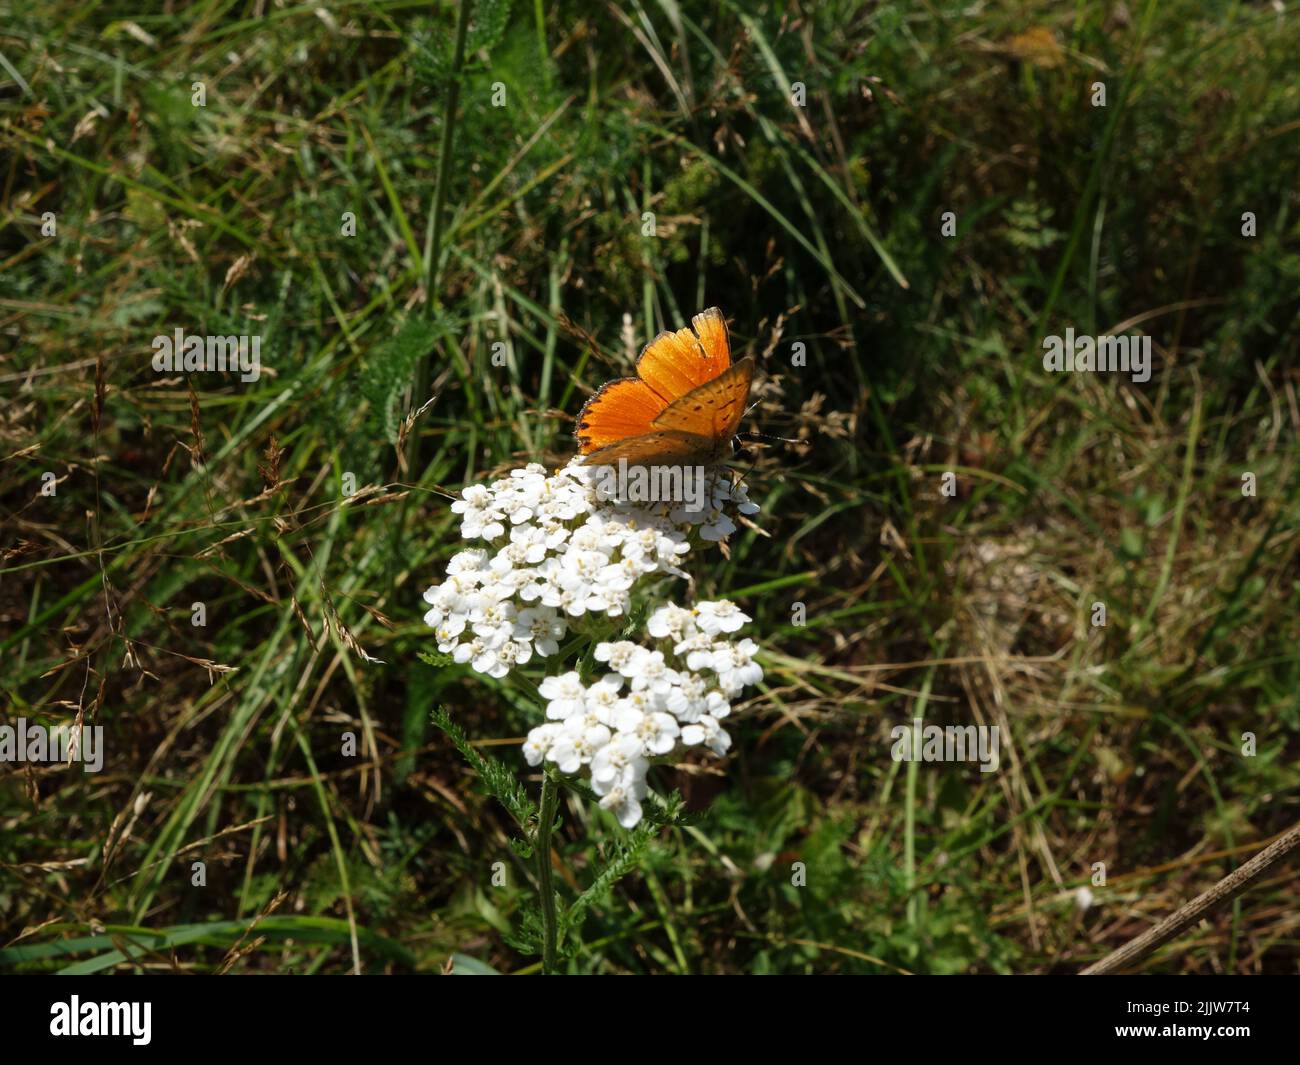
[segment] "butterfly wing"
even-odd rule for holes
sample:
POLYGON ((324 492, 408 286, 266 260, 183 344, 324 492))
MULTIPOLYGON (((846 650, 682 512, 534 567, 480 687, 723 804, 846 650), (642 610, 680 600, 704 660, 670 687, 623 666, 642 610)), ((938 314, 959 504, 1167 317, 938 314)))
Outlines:
POLYGON ((638 378, 625 378, 607 384, 589 398, 579 415, 576 436, 588 464, 612 464, 624 457, 632 465, 658 465, 713 462, 725 443, 734 435, 743 412, 753 374, 753 362, 748 357, 732 367, 727 326, 720 310, 712 307, 693 317, 692 328, 662 333, 646 347, 637 363, 638 378))
POLYGON ((644 350, 637 364, 637 376, 667 404, 723 373, 731 364, 729 337, 725 320, 716 306, 693 317, 692 328, 660 333, 644 350))
POLYGON ((712 457, 715 445, 712 438, 673 430, 658 430, 620 440, 585 456, 583 465, 598 466, 616 464, 624 458, 629 466, 678 466, 706 464, 712 457))
POLYGON ((734 437, 745 409, 754 373, 753 358, 745 357, 718 376, 700 385, 671 403, 653 419, 652 425, 655 430, 672 431, 704 438, 713 441, 711 450, 715 455, 734 437))
POLYGON ((716 377, 731 365, 731 353, 728 328, 724 316, 718 307, 712 307, 692 317, 692 324, 706 357, 710 363, 710 377, 716 377))
POLYGON ((651 433, 653 420, 668 404, 638 378, 625 378, 605 384, 587 400, 578 417, 576 436, 580 445, 580 453, 586 455, 623 439, 651 433))

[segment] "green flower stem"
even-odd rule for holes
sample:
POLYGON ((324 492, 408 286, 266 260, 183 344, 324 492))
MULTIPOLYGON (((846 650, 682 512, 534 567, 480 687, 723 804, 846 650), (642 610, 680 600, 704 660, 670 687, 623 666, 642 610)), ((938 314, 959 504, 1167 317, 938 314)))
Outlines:
MULTIPOLYGON (((437 294, 438 270, 441 255, 444 230, 443 214, 451 168, 460 90, 472 0, 460 0, 457 16, 455 43, 451 69, 447 82, 445 106, 433 201, 431 209, 431 233, 426 251, 428 258, 425 264, 425 314, 431 319, 441 301, 437 294)), ((411 410, 417 409, 426 401, 432 353, 418 358, 411 397, 411 410)), ((419 433, 412 432, 407 443, 407 454, 411 476, 418 477, 421 471, 419 433)))
MULTIPOLYGON (((443 212, 451 166, 460 90, 460 76, 464 61, 468 25, 472 0, 460 0, 457 17, 455 44, 451 72, 448 79, 445 111, 434 196, 431 243, 426 271, 426 311, 431 315, 436 302, 435 293, 444 227, 443 212)), ((417 403, 424 401, 423 393, 415 397, 417 403)), ((420 365, 428 364, 426 358, 420 365)))
POLYGON ((538 884, 544 931, 542 964, 543 974, 555 974, 557 965, 557 923, 556 900, 552 876, 551 847, 551 834, 558 802, 558 786, 552 773, 548 768, 543 775, 538 827, 535 836, 534 850, 537 861, 538 884))

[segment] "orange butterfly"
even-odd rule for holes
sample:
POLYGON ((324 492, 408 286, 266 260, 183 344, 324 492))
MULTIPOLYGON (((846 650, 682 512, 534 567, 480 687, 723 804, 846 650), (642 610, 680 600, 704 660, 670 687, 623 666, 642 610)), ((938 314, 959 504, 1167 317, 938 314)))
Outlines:
POLYGON ((625 458, 629 466, 715 464, 724 456, 743 416, 754 372, 753 358, 747 357, 732 365, 728 330, 721 311, 714 306, 693 317, 692 328, 660 333, 645 349, 636 364, 637 376, 608 382, 589 398, 579 415, 576 435, 586 465, 613 465, 625 458))

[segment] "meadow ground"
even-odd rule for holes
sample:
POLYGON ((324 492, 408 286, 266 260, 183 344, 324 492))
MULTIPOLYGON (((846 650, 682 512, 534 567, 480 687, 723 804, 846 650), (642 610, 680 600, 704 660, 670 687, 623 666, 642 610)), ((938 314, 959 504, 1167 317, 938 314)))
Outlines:
MULTIPOLYGON (((556 886, 571 901, 615 855, 626 873, 589 907, 569 969, 597 973, 1075 972, 1164 917, 1300 820, 1300 396, 1300 29, 1289 5, 1179 0, 783 4, 641 0, 473 3, 458 65, 455 5, 200 0, 192 5, 0 1, 0 715, 105 727, 102 771, 15 763, 0 774, 0 968, 20 971, 439 972, 449 965, 536 972, 524 939, 534 871, 508 843, 515 826, 430 717, 436 706, 536 793, 518 745, 541 711, 521 688, 434 660, 421 595, 461 544, 447 494, 535 460, 557 469, 573 454, 573 417, 592 388, 629 370, 644 340, 716 303, 760 371, 746 428, 799 441, 751 441, 738 463, 762 512, 696 573, 699 596, 730 596, 752 615, 766 678, 736 711, 729 756, 654 770, 657 788, 681 791, 690 818, 630 836, 584 798, 565 793, 554 848, 556 886), (894 761, 891 729, 914 720, 1000 728, 1000 767, 894 761), (176 331, 261 337, 260 375, 157 372, 152 338, 176 331), (1067 334, 1150 338, 1151 375, 1045 371, 1043 339, 1067 334)), ((1293 861, 1141 964, 1149 972, 1295 973, 1300 960, 1300 889, 1293 861)))

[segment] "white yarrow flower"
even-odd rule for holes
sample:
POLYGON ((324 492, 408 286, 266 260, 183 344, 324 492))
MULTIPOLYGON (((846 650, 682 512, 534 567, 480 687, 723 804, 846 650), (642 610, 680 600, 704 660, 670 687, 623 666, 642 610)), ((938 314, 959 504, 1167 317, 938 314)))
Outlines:
POLYGON ((700 630, 712 636, 738 631, 744 624, 752 620, 749 616, 740 611, 736 605, 727 599, 714 602, 701 602, 695 607, 696 622, 700 630))
POLYGON ((681 736, 683 743, 689 746, 702 744, 707 745, 715 754, 724 755, 731 745, 731 738, 711 716, 702 715, 698 721, 683 728, 681 736))
POLYGON ((650 645, 630 639, 601 639, 596 633, 613 631, 609 621, 630 615, 644 582, 665 576, 688 577, 679 566, 695 542, 720 540, 738 528, 730 515, 757 513, 745 487, 717 469, 709 473, 702 509, 694 511, 668 503, 639 505, 602 497, 595 468, 576 461, 553 475, 534 463, 490 483, 467 486, 453 505, 463 539, 482 543, 456 553, 447 564, 445 580, 424 591, 425 621, 434 631, 438 651, 484 675, 500 679, 527 663, 557 658, 573 627, 597 641, 589 653, 604 670, 588 682, 562 662, 538 684, 547 720, 530 731, 522 747, 526 763, 535 767, 549 762, 565 774, 587 773, 601 804, 627 829, 641 821, 651 760, 669 760, 693 747, 724 755, 732 741, 720 723, 730 714, 732 699, 763 678, 754 641, 727 639, 751 619, 729 600, 700 601, 692 608, 668 602, 652 609, 644 626, 650 645))
POLYGON ((585 698, 585 690, 575 670, 562 675, 545 678, 539 687, 540 695, 548 700, 547 709, 547 718, 562 720, 582 711, 585 698))

